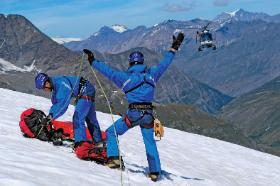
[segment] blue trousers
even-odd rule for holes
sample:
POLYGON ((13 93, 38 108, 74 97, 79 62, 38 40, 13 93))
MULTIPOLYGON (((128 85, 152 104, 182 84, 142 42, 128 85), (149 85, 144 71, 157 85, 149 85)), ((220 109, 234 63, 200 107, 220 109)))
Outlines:
MULTIPOLYGON (((156 144, 154 137, 154 132, 153 128, 146 128, 142 127, 146 124, 151 124, 149 123, 153 122, 152 110, 146 110, 128 109, 127 113, 128 119, 132 122, 133 126, 140 126, 143 139, 145 146, 146 154, 150 172, 161 172, 161 166, 158 152, 156 144)), ((114 130, 114 124, 115 126, 117 135, 122 135, 127 131, 130 129, 124 121, 124 118, 121 118, 118 120, 106 130, 107 155, 107 157, 115 156, 119 156, 119 151, 117 145, 116 136, 114 130)))
POLYGON ((75 108, 74 117, 73 115, 74 134, 75 142, 86 141, 87 141, 86 135, 86 131, 85 122, 86 121, 89 130, 91 135, 92 136, 95 143, 102 141, 102 137, 100 127, 96 117, 95 107, 95 103, 94 102, 83 99, 79 99, 75 108))

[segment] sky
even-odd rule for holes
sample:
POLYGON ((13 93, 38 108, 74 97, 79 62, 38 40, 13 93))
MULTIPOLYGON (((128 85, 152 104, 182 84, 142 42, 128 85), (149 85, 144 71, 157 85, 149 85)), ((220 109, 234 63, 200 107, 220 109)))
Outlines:
POLYGON ((257 12, 263 12, 272 15, 280 13, 280 0, 0 0, 0 13, 5 14, 19 14, 24 16, 30 20, 33 24, 50 37, 73 37, 86 38, 97 31, 103 26, 110 26, 116 24, 122 24, 132 29, 140 25, 151 26, 169 19, 182 20, 188 20, 196 18, 212 19, 222 12, 226 11, 229 12, 241 8, 248 11, 257 12))

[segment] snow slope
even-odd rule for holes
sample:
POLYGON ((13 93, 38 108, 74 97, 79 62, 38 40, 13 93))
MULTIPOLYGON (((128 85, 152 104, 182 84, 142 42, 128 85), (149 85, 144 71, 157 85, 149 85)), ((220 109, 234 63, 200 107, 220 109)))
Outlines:
MULTIPOLYGON (((120 147, 124 157, 126 169, 123 173, 124 185, 146 185, 223 186, 279 186, 280 180, 280 158, 236 145, 218 140, 173 129, 166 128, 165 135, 161 141, 157 142, 163 170, 162 179, 158 182, 154 183, 145 177, 147 170, 147 165, 144 147, 138 126, 124 135, 120 137, 120 147)), ((34 139, 30 139, 22 137, 18 124, 19 117, 22 111, 28 108, 33 107, 47 112, 50 105, 50 100, 43 98, 0 88, 0 160, 0 186, 45 186, 49 185, 56 186, 67 185, 72 186, 77 185, 81 186, 106 185, 110 186, 120 185, 120 171, 110 169, 104 166, 96 164, 92 162, 82 161, 75 157, 70 147, 54 147, 52 144, 34 139)), ((111 122, 110 115, 98 112, 98 117, 103 131, 111 122)), ((60 120, 71 120, 73 109, 72 105, 60 120)))
POLYGON ((34 64, 35 64, 35 60, 30 66, 25 66, 22 68, 16 66, 10 62, 7 61, 1 58, 0 59, 0 74, 3 74, 9 71, 27 72, 31 72, 34 68, 36 68, 34 64))

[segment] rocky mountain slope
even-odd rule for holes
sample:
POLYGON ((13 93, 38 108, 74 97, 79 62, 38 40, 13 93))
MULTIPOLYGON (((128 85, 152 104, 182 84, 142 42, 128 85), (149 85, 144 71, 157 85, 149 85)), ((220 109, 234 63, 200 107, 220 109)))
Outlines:
POLYGON ((279 124, 280 116, 280 77, 278 77, 273 80, 267 83, 261 87, 236 99, 226 106, 223 109, 222 117, 228 121, 234 124, 234 126, 241 130, 243 134, 251 139, 257 144, 257 148, 267 152, 272 153, 279 156, 280 154, 280 122, 279 124))
MULTIPOLYGON (((50 74, 74 74, 78 72, 79 64, 82 54, 73 52, 58 44, 42 33, 24 17, 15 15, 10 15, 6 17, 2 14, 0 23, 2 27, 0 35, 0 38, 4 38, 5 42, 0 50, 0 57, 14 65, 21 67, 25 65, 34 65, 39 70, 41 70, 50 74)), ((160 83, 156 100, 161 103, 185 103, 195 105, 206 111, 213 113, 217 112, 218 109, 232 99, 228 96, 224 95, 210 87, 199 82, 187 76, 176 68, 175 65, 172 65, 160 83)), ((30 93, 35 93, 33 82, 36 71, 30 72, 25 72, 11 71, 11 72, 3 74, 1 80, 0 80, 3 87, 9 88, 30 93), (21 79, 16 78, 20 75, 21 79)), ((112 62, 112 66, 119 66, 123 70, 127 70, 127 57, 131 51, 128 51, 117 55, 101 54, 96 51, 96 57, 106 61, 112 62)), ((147 60, 147 64, 156 64, 163 57, 154 52, 144 49, 143 50, 147 60)), ((94 80, 87 62, 85 62, 82 75, 89 79, 94 80)), ((110 95, 115 92, 111 91, 117 89, 110 83, 102 77, 102 81, 106 81, 105 86, 110 95)), ((114 97, 114 99, 119 99, 124 96, 118 94, 118 98, 114 97)))
POLYGON ((183 57, 178 64, 183 67, 184 71, 188 74, 205 83, 223 92, 232 96, 238 96, 255 89, 261 86, 265 83, 280 75, 280 67, 279 63, 280 59, 279 51, 280 49, 279 45, 280 39, 276 30, 280 29, 280 24, 268 24, 262 21, 256 21, 252 22, 235 22, 230 24, 226 24, 223 28, 218 30, 218 33, 224 37, 232 38, 230 43, 226 46, 220 47, 216 52, 208 51, 201 53, 194 53, 190 56, 189 61, 183 61, 183 57), (240 35, 237 37, 234 35, 240 35))
POLYGON ((72 50, 80 50, 85 47, 109 53, 115 53, 122 52, 131 48, 140 47, 144 47, 157 52, 162 53, 170 47, 171 35, 179 31, 184 31, 186 38, 180 52, 178 53, 176 65, 187 74, 204 83, 209 85, 222 92, 231 96, 238 96, 257 88, 267 82, 280 75, 277 63, 279 57, 278 53, 279 47, 278 33, 280 20, 278 15, 271 16, 263 13, 248 12, 241 9, 236 11, 219 15, 212 21, 197 19, 186 21, 182 21, 168 20, 148 28, 141 26, 134 29, 128 29, 122 32, 117 32, 112 28, 108 27, 104 27, 87 39, 79 42, 73 42, 67 43, 64 45, 72 50), (198 44, 195 43, 195 31, 209 22, 211 23, 209 28, 213 33, 218 47, 217 51, 208 50, 198 53, 197 50, 198 44))

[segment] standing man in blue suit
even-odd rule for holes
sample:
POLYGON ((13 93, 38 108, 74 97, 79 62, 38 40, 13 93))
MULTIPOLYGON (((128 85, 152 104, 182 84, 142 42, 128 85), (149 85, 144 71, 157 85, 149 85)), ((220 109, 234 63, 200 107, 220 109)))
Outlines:
POLYGON ((75 144, 75 151, 77 156, 82 159, 87 155, 85 152, 90 150, 91 144, 87 140, 86 133, 85 120, 87 124, 91 135, 95 143, 95 146, 101 147, 103 146, 101 132, 99 124, 96 117, 94 97, 95 97, 95 89, 93 85, 88 81, 82 77, 70 76, 58 76, 50 77, 44 73, 39 73, 35 79, 35 84, 37 89, 41 89, 47 92, 52 92, 52 105, 50 109, 49 114, 43 122, 47 123, 52 120, 56 119, 65 113, 70 103, 71 98, 75 98, 76 105, 75 110, 73 117, 74 132, 75 144))
POLYGON ((114 70, 107 65, 95 59, 93 54, 90 50, 84 49, 84 51, 88 56, 88 60, 91 66, 96 69, 122 89, 125 94, 129 104, 129 107, 126 113, 122 118, 118 120, 106 130, 107 155, 108 159, 108 166, 111 168, 120 168, 122 163, 119 159, 119 153, 114 127, 115 126, 117 135, 122 135, 131 128, 135 126, 140 126, 146 150, 146 153, 150 171, 149 175, 152 181, 157 181, 161 172, 161 168, 159 156, 155 140, 153 134, 153 109, 152 102, 154 99, 154 93, 156 84, 171 63, 184 38, 184 33, 179 33, 177 37, 173 36, 173 42, 170 50, 166 53, 164 58, 158 65, 148 68, 144 63, 144 55, 138 51, 131 53, 129 57, 129 68, 126 72, 114 70))

